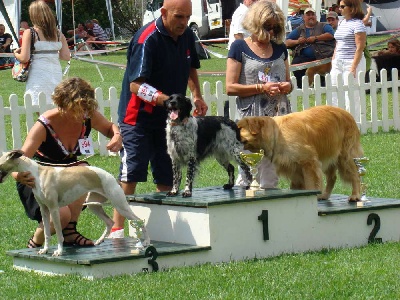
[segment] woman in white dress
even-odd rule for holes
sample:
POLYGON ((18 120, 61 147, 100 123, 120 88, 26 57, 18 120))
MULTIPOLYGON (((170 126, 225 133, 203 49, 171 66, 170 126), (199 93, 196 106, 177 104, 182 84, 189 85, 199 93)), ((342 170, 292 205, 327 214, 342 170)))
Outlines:
MULTIPOLYGON (((61 82, 62 78, 62 72, 61 65, 59 60, 70 60, 70 53, 66 39, 62 33, 57 28, 55 17, 52 11, 45 1, 33 1, 29 7, 29 13, 35 33, 34 46, 35 47, 33 59, 31 64, 25 92, 30 94, 32 98, 32 104, 35 105, 39 104, 39 92, 45 92, 48 104, 52 103, 51 96, 57 84, 61 82)), ((31 28, 25 30, 22 39, 22 46, 14 51, 15 57, 22 63, 29 61, 31 53, 30 49, 31 43, 31 28)))

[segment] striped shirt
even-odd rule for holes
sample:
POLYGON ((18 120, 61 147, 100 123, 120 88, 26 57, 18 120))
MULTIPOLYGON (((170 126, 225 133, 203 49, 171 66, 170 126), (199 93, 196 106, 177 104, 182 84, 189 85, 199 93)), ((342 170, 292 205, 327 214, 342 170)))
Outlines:
POLYGON ((335 58, 353 60, 356 50, 355 33, 366 32, 366 28, 362 21, 358 19, 351 19, 349 20, 343 19, 339 24, 334 36, 336 40, 335 58))
POLYGON ((96 23, 93 23, 93 33, 96 38, 101 41, 106 41, 107 39, 107 35, 101 26, 96 23))

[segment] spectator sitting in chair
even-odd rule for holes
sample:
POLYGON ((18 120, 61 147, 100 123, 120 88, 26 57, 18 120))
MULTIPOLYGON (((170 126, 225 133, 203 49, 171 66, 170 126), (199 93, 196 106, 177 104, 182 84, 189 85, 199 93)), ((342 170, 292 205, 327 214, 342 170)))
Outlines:
MULTIPOLYGON (((315 11, 313 8, 310 7, 305 9, 303 17, 304 21, 305 22, 288 34, 286 41, 286 45, 289 49, 293 49, 293 56, 292 65, 318 60, 330 57, 333 55, 335 44, 333 27, 330 24, 317 21, 315 11)), ((313 67, 307 74, 309 77, 309 84, 311 85, 314 78, 314 74, 324 75, 330 72, 331 66, 330 62, 323 65, 313 67)), ((296 78, 298 88, 302 88, 302 78, 306 73, 306 69, 298 70, 292 72, 296 78)))
POLYGON ((375 61, 377 68, 378 75, 377 78, 379 82, 380 78, 380 72, 383 68, 387 70, 387 80, 390 81, 392 80, 392 74, 391 70, 394 68, 400 69, 400 41, 394 38, 388 41, 388 45, 387 50, 383 49, 377 52, 373 57, 375 61))
POLYGON ((85 25, 82 23, 78 23, 78 25, 76 29, 74 30, 69 30, 66 32, 70 35, 72 35, 72 37, 68 39, 67 40, 68 45, 71 46, 73 45, 80 40, 86 41, 88 34, 86 30, 85 25))
POLYGON ((393 39, 389 41, 388 40, 388 45, 387 50, 380 50, 378 53, 379 57, 381 55, 400 55, 400 41, 397 39, 393 39))
MULTIPOLYGON (((85 24, 87 31, 88 35, 87 42, 94 41, 106 41, 107 39, 107 35, 103 28, 97 23, 92 20, 87 20, 85 24)), ((102 50, 106 49, 104 44, 94 43, 90 43, 92 48, 96 50, 102 50)))
MULTIPOLYGON (((5 25, 1 24, 0 25, 0 53, 11 53, 11 49, 12 37, 9 33, 5 33, 5 25)), ((9 63, 10 62, 10 58, 6 57, 0 57, 0 66, 3 66, 9 63)))
POLYGON ((327 21, 332 27, 335 32, 336 30, 339 22, 339 18, 337 13, 333 11, 330 11, 327 15, 326 17, 327 21))
POLYGON ((387 49, 382 49, 377 52, 376 51, 374 56, 376 59, 376 55, 380 56, 389 55, 400 55, 400 41, 397 39, 391 39, 388 43, 387 49))

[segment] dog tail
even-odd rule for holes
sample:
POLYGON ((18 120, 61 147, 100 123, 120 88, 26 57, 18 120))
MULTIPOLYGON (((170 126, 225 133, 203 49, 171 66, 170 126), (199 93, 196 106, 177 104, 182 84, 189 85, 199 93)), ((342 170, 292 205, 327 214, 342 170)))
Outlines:
POLYGON ((358 127, 352 115, 345 111, 345 116, 342 120, 345 124, 343 142, 340 155, 338 161, 338 168, 339 174, 343 182, 348 183, 352 182, 353 178, 358 176, 358 171, 354 161, 354 158, 364 157, 364 152, 361 143, 361 135, 358 127))

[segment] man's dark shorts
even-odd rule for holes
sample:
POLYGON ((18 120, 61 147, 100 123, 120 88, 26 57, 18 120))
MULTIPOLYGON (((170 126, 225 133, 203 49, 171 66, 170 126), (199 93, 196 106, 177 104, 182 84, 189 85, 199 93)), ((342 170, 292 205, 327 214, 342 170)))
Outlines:
POLYGON ((172 186, 172 180, 173 176, 172 171, 172 165, 170 157, 167 152, 166 135, 165 128, 146 128, 138 126, 134 126, 124 123, 119 124, 121 133, 123 138, 123 148, 120 153, 121 155, 121 160, 119 180, 122 182, 146 182, 149 162, 150 162, 153 176, 153 183, 172 186))

